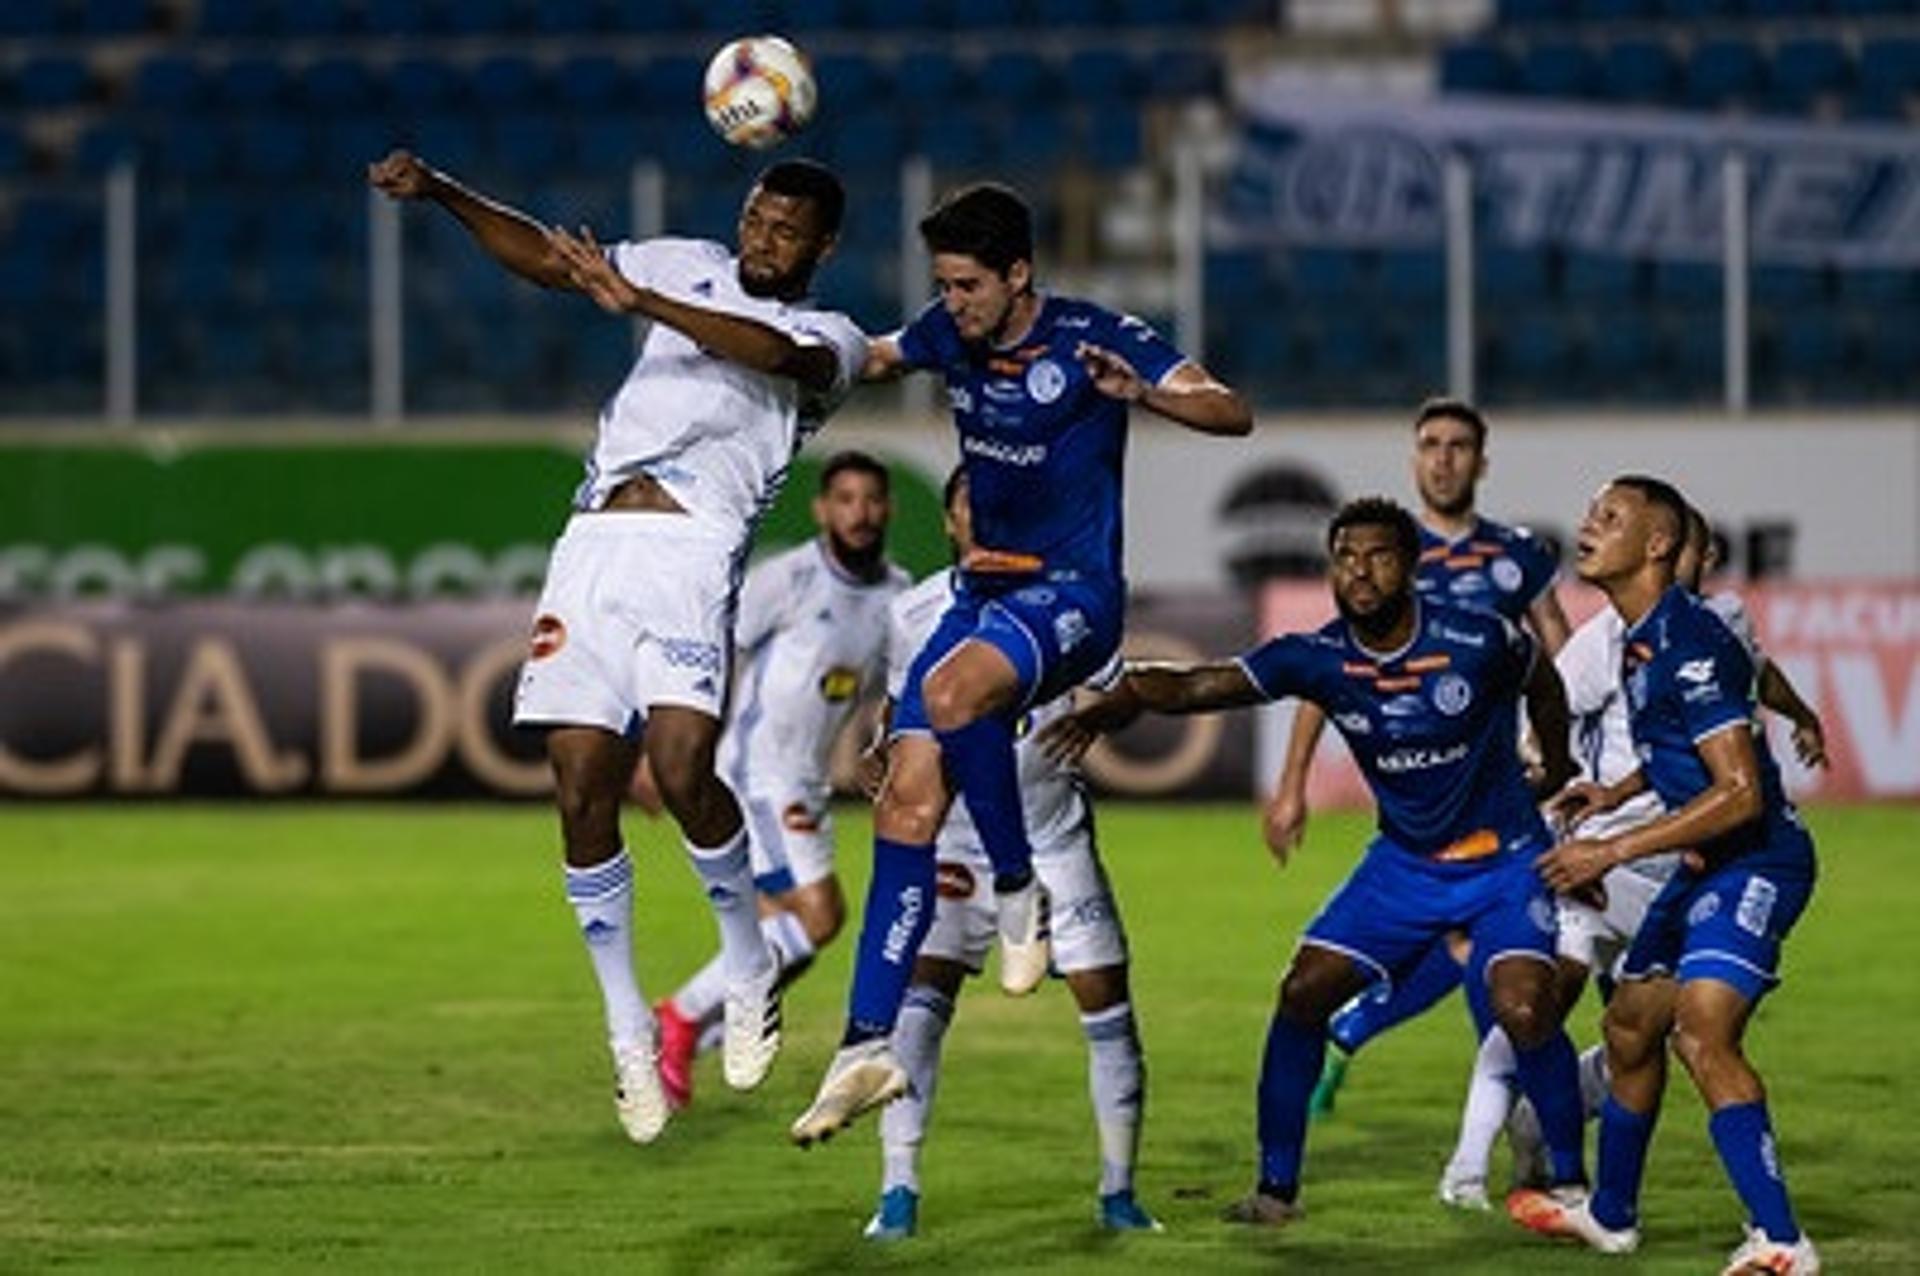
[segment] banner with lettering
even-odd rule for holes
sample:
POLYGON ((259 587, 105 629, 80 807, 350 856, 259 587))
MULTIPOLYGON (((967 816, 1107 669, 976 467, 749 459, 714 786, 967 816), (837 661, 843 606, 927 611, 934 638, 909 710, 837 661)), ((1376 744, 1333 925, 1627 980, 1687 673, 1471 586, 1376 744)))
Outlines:
MULTIPOLYGON (((1809 771, 1794 756, 1788 725, 1776 714, 1765 713, 1771 747, 1792 796, 1802 800, 1920 799, 1920 581, 1891 583, 1770 585, 1740 589, 1767 659, 1775 661, 1822 718, 1831 764, 1809 771)), ((1259 631, 1265 635, 1319 627, 1333 615, 1330 595, 1322 582, 1274 583, 1263 593, 1259 631)), ((1368 805, 1367 788, 1335 732, 1328 731, 1316 756, 1308 796, 1313 807, 1368 805)), ((1256 737, 1257 788, 1269 790, 1283 760, 1292 721, 1293 703, 1263 709, 1256 737)), ((1581 585, 1564 585, 1559 596, 1570 619, 1577 625, 1605 603, 1598 593, 1581 585)))
POLYGON ((1639 109, 1464 98, 1429 100, 1308 94, 1279 77, 1257 82, 1240 96, 1244 122, 1235 159, 1212 205, 1212 232, 1216 242, 1436 247, 1444 238, 1443 160, 1452 151, 1470 159, 1483 242, 1515 247, 1554 244, 1599 254, 1716 261, 1722 256, 1723 156, 1738 148, 1748 159, 1751 258, 1754 262, 1908 267, 1920 262, 1920 139, 1911 128, 1869 124, 1788 123, 1639 109))

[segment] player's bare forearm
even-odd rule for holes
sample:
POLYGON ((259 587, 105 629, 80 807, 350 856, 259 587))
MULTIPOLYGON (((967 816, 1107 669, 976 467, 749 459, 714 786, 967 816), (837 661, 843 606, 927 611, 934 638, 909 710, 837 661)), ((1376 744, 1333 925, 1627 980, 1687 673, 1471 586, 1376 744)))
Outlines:
POLYGON ((1326 713, 1316 702, 1298 701, 1280 776, 1276 783, 1276 793, 1304 794, 1310 774, 1312 760, 1326 725, 1326 713))
POLYGON ((1570 637, 1571 627, 1553 589, 1548 586, 1527 609, 1528 622, 1545 653, 1549 657, 1557 656, 1570 637))
POLYGON ((1626 862, 1664 852, 1701 846, 1761 817, 1764 808, 1758 763, 1749 730, 1736 725, 1705 738, 1697 747, 1712 779, 1709 787, 1683 806, 1612 840, 1616 862, 1626 862))
POLYGON ((1564 685, 1552 660, 1542 656, 1534 660, 1525 688, 1526 711, 1541 758, 1538 794, 1543 797, 1558 792, 1579 773, 1570 751, 1571 726, 1564 685))
POLYGON ((635 289, 642 299, 635 311, 678 330, 707 351, 758 372, 793 380, 812 391, 830 390, 839 372, 836 354, 825 346, 798 343, 788 335, 758 321, 691 305, 649 290, 635 289))
POLYGON ((1253 422, 1251 410, 1240 395, 1195 364, 1189 363, 1179 367, 1159 385, 1146 387, 1138 401, 1143 406, 1179 424, 1203 433, 1230 436, 1243 436, 1250 433, 1253 422))
POLYGON ((1265 702, 1267 697, 1256 687, 1240 663, 1229 661, 1190 665, 1151 663, 1128 664, 1123 686, 1128 694, 1136 697, 1141 707, 1152 712, 1173 715, 1241 708, 1265 702))
POLYGON ((1786 718, 1792 724, 1795 749, 1803 763, 1810 767, 1827 765, 1823 724, 1818 714, 1802 697, 1784 671, 1774 661, 1766 660, 1762 666, 1758 682, 1758 697, 1762 705, 1786 718))
POLYGON ((889 337, 869 339, 866 361, 861 370, 861 381, 869 383, 881 383, 894 381, 904 376, 909 369, 896 341, 889 337))
POLYGON ((543 287, 568 287, 567 269, 549 245, 546 227, 529 215, 472 190, 408 152, 399 149, 369 168, 369 184, 397 199, 425 200, 440 205, 457 219, 484 251, 508 270, 543 287))

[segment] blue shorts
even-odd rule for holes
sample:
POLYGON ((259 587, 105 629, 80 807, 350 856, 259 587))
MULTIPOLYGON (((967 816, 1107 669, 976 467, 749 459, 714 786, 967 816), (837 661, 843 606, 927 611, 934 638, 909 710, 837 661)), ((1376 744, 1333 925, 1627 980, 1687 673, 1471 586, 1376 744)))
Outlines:
POLYGON ((1424 955, 1436 939, 1453 930, 1464 930, 1472 939, 1474 968, 1481 971, 1501 957, 1518 955, 1553 962, 1557 935, 1556 913, 1551 894, 1532 863, 1549 845, 1544 837, 1530 836, 1489 859, 1462 863, 1437 862, 1417 856, 1382 834, 1373 840, 1359 864, 1305 930, 1302 942, 1341 952, 1378 979, 1394 982, 1424 955))
POLYGON ((1798 830, 1775 838, 1774 844, 1698 874, 1680 869, 1653 902, 1620 966, 1621 979, 1669 976, 1682 982, 1707 977, 1730 984, 1752 1002, 1777 985, 1781 944, 1810 901, 1817 872, 1811 839, 1798 830))
POLYGON ((984 642, 1004 654, 1016 671, 1021 694, 1015 712, 1052 699, 1102 672, 1116 656, 1123 621, 1125 586, 1118 581, 1072 577, 1038 582, 1007 591, 984 596, 962 583, 951 605, 911 664, 893 719, 894 732, 928 732, 930 728, 921 693, 924 677, 957 646, 970 639, 984 642))

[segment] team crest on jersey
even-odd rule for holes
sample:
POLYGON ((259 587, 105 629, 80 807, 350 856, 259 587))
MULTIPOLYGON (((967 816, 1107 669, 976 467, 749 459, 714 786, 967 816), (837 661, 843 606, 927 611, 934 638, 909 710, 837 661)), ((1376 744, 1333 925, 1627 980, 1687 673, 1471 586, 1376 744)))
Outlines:
POLYGON ((1049 359, 1039 359, 1026 369, 1025 383, 1028 394, 1038 403, 1047 404, 1056 401, 1065 390, 1067 382, 1066 374, 1057 363, 1049 359))
POLYGON ((1078 609, 1070 609, 1062 612, 1054 618, 1053 624, 1057 646, 1062 654, 1070 652, 1089 636, 1090 628, 1083 612, 1078 609))
POLYGON ((1721 908, 1721 901, 1718 893, 1708 893, 1695 902, 1687 914, 1687 922, 1689 926, 1700 926, 1715 916, 1721 908))
POLYGON ((1506 558, 1498 558, 1493 561, 1489 570, 1494 584, 1504 592, 1512 593, 1521 586, 1523 577, 1521 569, 1513 560, 1506 558))
POLYGON ((1448 672, 1435 681, 1431 694, 1434 707, 1447 716, 1457 716, 1466 710, 1472 702, 1473 695, 1471 686, 1463 676, 1448 672))
POLYGON ((825 672, 819 680, 819 689, 824 699, 831 703, 841 703, 852 697, 858 690, 860 679, 859 671, 843 666, 837 666, 825 672))
POLYGON ((1536 896, 1528 901, 1527 911, 1529 919, 1538 931, 1544 934, 1553 934, 1557 928, 1557 920, 1555 907, 1551 900, 1543 896, 1536 896))
POLYGON ((541 614, 535 619, 530 639, 530 659, 538 661, 555 655, 566 643, 567 633, 565 623, 553 614, 541 614))
POLYGON ((1335 720, 1340 729, 1350 734, 1359 735, 1366 735, 1371 733, 1371 720, 1362 712, 1348 712, 1335 715, 1335 720))

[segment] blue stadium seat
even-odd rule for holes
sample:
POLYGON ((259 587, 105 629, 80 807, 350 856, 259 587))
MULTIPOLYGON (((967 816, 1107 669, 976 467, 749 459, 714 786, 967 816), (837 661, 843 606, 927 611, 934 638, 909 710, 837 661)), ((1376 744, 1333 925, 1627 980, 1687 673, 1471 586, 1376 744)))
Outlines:
POLYGON ((1639 103, 1664 104, 1673 97, 1678 79, 1678 63, 1667 43, 1656 39, 1632 38, 1610 45, 1602 55, 1600 65, 1600 89, 1603 96, 1616 101, 1639 103))
POLYGON ((313 162, 316 174, 339 178, 360 172, 365 166, 379 160, 398 143, 399 135, 395 128, 380 117, 360 115, 335 115, 317 126, 313 162))
POLYGON ((1518 73, 1518 91, 1533 96, 1579 98, 1592 96, 1598 83, 1597 65, 1591 51, 1582 44, 1558 40, 1539 42, 1528 47, 1521 56, 1518 73))
POLYGON ((19 131, 0 123, 0 177, 17 177, 28 167, 30 153, 19 131))
POLYGON ((1654 297, 1660 301, 1698 306, 1718 304, 1723 297, 1724 287, 1722 268, 1717 261, 1659 259, 1653 262, 1651 284, 1654 297))
POLYGON ((1571 370, 1575 348, 1571 338, 1558 318, 1546 313, 1536 313, 1528 316, 1516 317, 1507 323, 1497 342, 1500 357, 1495 363, 1495 369, 1529 388, 1545 387, 1565 378, 1571 370))
POLYGON ((142 62, 135 72, 131 84, 131 104, 143 112, 176 112, 194 109, 208 97, 208 84, 198 64, 185 56, 165 54, 151 57, 142 62))
POLYGON ((1572 0, 1498 0, 1496 7, 1496 25, 1521 25, 1562 21, 1572 16, 1574 9, 1572 0))
POLYGON ((13 96, 19 105, 29 110, 70 107, 82 104, 94 95, 95 89, 93 77, 86 64, 78 58, 62 55, 34 56, 23 65, 13 78, 13 96))
POLYGON ((140 149, 136 136, 128 126, 116 120, 105 120, 88 127, 79 137, 72 152, 69 166, 73 172, 88 176, 99 176, 127 161, 138 159, 140 149))
POLYGON ((1053 30, 1064 28, 1090 28, 1101 24, 1107 17, 1107 5, 1101 0, 1034 0, 1034 20, 1046 29, 1053 30))
POLYGON ((1140 95, 1143 75, 1131 54, 1118 47, 1087 46, 1076 49, 1068 58, 1064 67, 1066 90, 1074 102, 1092 105, 1097 109, 1116 109, 1123 104, 1130 104, 1140 95))
POLYGON ((1562 294, 1578 302, 1616 304, 1629 302, 1642 292, 1640 262, 1623 257, 1575 252, 1568 254, 1562 269, 1562 294))
POLYGON ((1180 25, 1191 21, 1182 0, 1120 0, 1118 10, 1122 25, 1130 27, 1162 28, 1180 25))
POLYGON ((603 31, 609 26, 609 15, 599 0, 540 0, 532 8, 532 25, 535 33, 545 35, 573 35, 603 31))
POLYGON ((552 116, 516 112, 497 115, 491 122, 494 159, 516 177, 531 181, 544 181, 567 167, 571 160, 568 150, 572 136, 552 116))
POLYGON ((575 163, 580 171, 592 173, 624 173, 638 160, 653 157, 646 130, 636 120, 617 117, 576 117, 572 121, 573 136, 570 145, 575 163))
POLYGON ((1860 268, 1841 268, 1836 272, 1839 295, 1845 301, 1864 306, 1884 305, 1904 308, 1920 302, 1920 272, 1908 269, 1860 268))
POLYGON ((410 117, 457 108, 465 100, 465 76, 450 63, 437 58, 415 56, 400 59, 392 67, 387 78, 387 91, 392 108, 401 116, 410 117))
POLYGON ((699 104, 703 98, 704 60, 685 56, 674 56, 657 60, 647 67, 636 82, 639 101, 651 109, 678 115, 699 104))
POLYGON ((1797 38, 1783 41, 1776 47, 1772 61, 1767 105, 1773 110, 1788 114, 1807 114, 1821 97, 1839 97, 1849 90, 1852 78, 1852 62, 1846 50, 1836 40, 1825 38, 1797 38))
POLYGON ((277 110, 289 103, 290 85, 286 68, 278 61, 258 56, 242 56, 234 59, 218 70, 214 77, 215 92, 221 105, 234 117, 246 117, 277 110))
POLYGON ((497 55, 483 60, 473 69, 469 83, 474 99, 483 111, 525 110, 537 106, 542 95, 541 75, 530 58, 517 55, 497 55))
POLYGON ((1858 100, 1862 113, 1873 117, 1895 119, 1903 117, 1908 100, 1920 92, 1920 38, 1899 37, 1867 40, 1862 48, 1858 73, 1858 100))
POLYGON ((858 0, 787 0, 782 29, 801 32, 852 30, 865 25, 866 13, 858 0))
POLYGON ((1314 372, 1341 384, 1377 372, 1380 363, 1374 338, 1375 324, 1369 319, 1336 315, 1324 323, 1312 339, 1310 358, 1314 372))
POLYGON ((1515 74, 1511 59, 1498 45, 1484 41, 1473 40, 1450 43, 1442 49, 1440 61, 1440 87, 1444 92, 1497 94, 1511 91, 1515 74))
POLYGON ((992 128, 1001 140, 1002 160, 1009 168, 1036 178, 1066 163, 1073 151, 1075 140, 1070 116, 1058 110, 1031 112, 1015 116, 1001 115, 992 128))
POLYGON ((458 0, 442 8, 443 23, 449 34, 456 36, 490 36, 510 33, 524 28, 523 14, 512 0, 458 0))
POLYGON ((297 104, 306 111, 320 113, 324 119, 340 113, 373 111, 381 105, 379 89, 366 63, 357 58, 334 55, 320 58, 301 69, 297 74, 294 95, 297 104))
POLYGON ((1548 254, 1537 249, 1484 248, 1478 259, 1480 296, 1490 301, 1509 302, 1535 302, 1545 298, 1549 290, 1548 254))
POLYGON ((200 0, 197 9, 196 32, 201 35, 220 37, 253 36, 273 33, 275 15, 273 7, 255 0, 200 0))
POLYGON ((148 30, 152 24, 153 15, 146 0, 84 0, 79 12, 79 28, 86 34, 96 36, 120 36, 140 34, 148 30))
POLYGON ((919 138, 921 152, 935 168, 945 173, 971 173, 1001 161, 1000 139, 992 120, 976 113, 960 111, 950 111, 924 118, 921 123, 919 138))
POLYGON ((1842 333, 1837 314, 1825 307, 1809 311, 1789 313, 1781 318, 1770 342, 1762 340, 1755 370, 1758 378, 1766 378, 1770 371, 1779 377, 1802 388, 1810 384, 1829 380, 1841 371, 1845 356, 1842 333), (1771 369, 1766 366, 1769 350, 1775 363, 1771 369))
POLYGON ((894 90, 886 66, 867 56, 855 54, 836 54, 823 57, 814 65, 823 105, 831 113, 876 109, 882 109, 894 90))
POLYGON ((1679 22, 1709 21, 1724 20, 1737 16, 1741 10, 1741 0, 1662 0, 1664 15, 1668 20, 1679 22))
POLYGON ((903 156, 912 150, 913 138, 906 119, 898 113, 867 111, 849 118, 837 131, 831 149, 835 164, 851 173, 880 173, 895 170, 903 156))
POLYGON ((169 179, 207 178, 218 174, 228 162, 223 133, 200 118, 189 116, 166 116, 153 122, 148 146, 142 151, 155 157, 155 169, 169 179))
POLYGON ((1293 251, 1288 258, 1287 273, 1290 295, 1312 302, 1350 302, 1371 284, 1371 261, 1359 251, 1341 248, 1301 248, 1293 251))
POLYGON ((1216 58, 1210 53, 1195 49, 1162 48, 1154 51, 1147 64, 1146 91, 1153 98, 1170 99, 1217 96, 1221 90, 1223 81, 1221 69, 1216 58))
POLYGON ((1659 0, 1577 0, 1576 13, 1582 20, 1598 23, 1618 23, 1640 21, 1659 16, 1659 0))
POLYGON ((1138 167, 1145 159, 1144 124, 1139 110, 1131 106, 1115 105, 1089 112, 1082 129, 1085 158, 1097 171, 1115 172, 1138 167))
POLYGON ((1015 25, 1019 15, 1015 0, 961 0, 953 7, 951 16, 955 25, 960 28, 991 29, 1009 28, 1015 25))
POLYGON ((1383 252, 1379 264, 1379 279, 1386 298, 1397 306, 1427 306, 1438 301, 1444 294, 1446 273, 1444 253, 1438 249, 1396 249, 1383 252))
POLYGON ((1818 267, 1767 264, 1754 267, 1750 273, 1750 296, 1755 305, 1793 307, 1809 305, 1823 300, 1828 290, 1828 276, 1826 271, 1818 267))
POLYGON ((10 0, 5 4, 0 4, 0 36, 42 37, 57 34, 62 26, 60 7, 56 0, 10 0))
POLYGON ((1587 369, 1595 377, 1602 394, 1610 388, 1622 391, 1633 381, 1645 378, 1657 367, 1659 356, 1652 327, 1641 316, 1608 314, 1600 316, 1586 344, 1587 369))
POLYGON ((439 26, 436 7, 431 0, 365 0, 362 21, 368 33, 378 36, 432 34, 439 26))
POLYGON ((308 127, 296 118, 285 116, 263 116, 243 121, 235 127, 233 154, 240 175, 267 181, 284 182, 305 176, 311 167, 312 141, 308 127))
POLYGON ((1805 18, 1818 16, 1823 8, 1823 0, 1744 0, 1747 17, 1765 20, 1805 18))
MULTIPOLYGON (((1036 54, 1021 50, 994 53, 981 64, 976 78, 977 90, 985 105, 1016 110, 1040 106, 1057 92, 1057 81, 1052 67, 1036 54)), ((1038 112, 1046 115, 1051 116, 1053 112, 1038 112)))
POLYGON ((570 110, 590 113, 625 109, 631 84, 628 68, 612 57, 600 53, 573 56, 561 64, 551 77, 552 95, 561 106, 570 110))
POLYGON ((896 93, 899 98, 921 112, 937 116, 947 113, 952 103, 963 100, 970 91, 970 77, 965 67, 944 49, 924 49, 911 52, 900 58, 895 75, 896 93))
POLYGON ((1726 39, 1708 39, 1695 45, 1687 57, 1683 95, 1686 105, 1698 108, 1714 109, 1757 103, 1765 86, 1764 67, 1757 49, 1745 41, 1726 39))
POLYGON ((292 37, 303 38, 344 35, 352 32, 353 14, 345 0, 279 0, 279 25, 280 34, 292 37))
POLYGON ((420 154, 432 164, 458 172, 470 170, 485 161, 486 152, 476 119, 466 115, 448 114, 427 116, 407 121, 400 127, 396 145, 404 145, 420 154))
POLYGON ((664 3, 629 3, 624 0, 611 0, 608 11, 609 26, 616 31, 649 34, 681 31, 682 20, 675 6, 664 3))
POLYGON ((1913 0, 1830 0, 1830 7, 1836 16, 1847 19, 1870 18, 1914 13, 1913 0))

